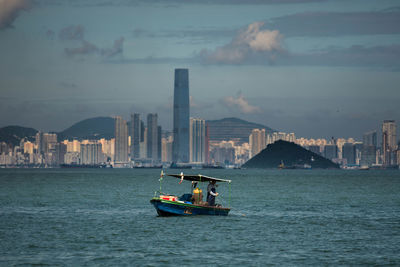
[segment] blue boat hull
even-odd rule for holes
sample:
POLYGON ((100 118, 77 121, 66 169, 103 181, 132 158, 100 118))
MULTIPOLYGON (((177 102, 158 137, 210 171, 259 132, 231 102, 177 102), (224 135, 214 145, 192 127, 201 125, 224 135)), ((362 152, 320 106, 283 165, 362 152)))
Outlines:
POLYGON ((184 215, 182 216, 191 215, 208 215, 227 216, 230 210, 229 208, 226 208, 214 206, 209 206, 195 205, 188 203, 184 203, 173 201, 164 200, 159 198, 154 198, 150 201, 152 205, 153 204, 159 216, 179 216, 184 215))

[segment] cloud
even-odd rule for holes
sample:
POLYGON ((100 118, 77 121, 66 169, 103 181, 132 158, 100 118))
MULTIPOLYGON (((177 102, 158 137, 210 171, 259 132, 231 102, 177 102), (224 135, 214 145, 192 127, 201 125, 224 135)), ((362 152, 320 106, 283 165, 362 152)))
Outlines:
POLYGON ((151 5, 159 5, 167 8, 174 7, 177 5, 186 5, 190 4, 201 5, 259 5, 292 4, 297 4, 319 2, 323 2, 328 0, 170 0, 166 1, 158 0, 124 0, 112 1, 104 0, 106 1, 90 0, 35 0, 39 3, 43 5, 52 5, 75 6, 126 6, 151 5))
POLYGON ((261 113, 261 108, 256 106, 253 106, 250 104, 248 102, 240 92, 239 93, 236 98, 232 96, 224 97, 223 102, 227 107, 232 108, 237 108, 241 111, 239 112, 246 114, 250 114, 261 113))
POLYGON ((99 50, 96 45, 95 45, 84 40, 83 40, 81 45, 80 47, 72 48, 65 48, 65 50, 64 50, 67 55, 73 57, 71 56, 80 55, 85 55, 97 53, 99 50))
POLYGON ((123 53, 123 47, 124 37, 120 37, 120 38, 114 41, 114 43, 113 47, 104 49, 101 50, 101 55, 102 55, 109 58, 123 53))
POLYGON ((21 10, 26 10, 30 9, 31 5, 31 4, 30 0, 0 0, 0 30, 7 28, 13 28, 12 24, 14 21, 18 16, 21 10))
POLYGON ((373 67, 379 67, 391 69, 396 71, 400 70, 400 45, 396 45, 378 46, 368 47, 360 45, 354 45, 348 48, 341 48, 333 47, 323 50, 302 54, 293 54, 289 57, 279 62, 284 65, 313 65, 336 66, 350 66, 373 67))
POLYGON ((287 36, 332 36, 355 35, 395 34, 400 34, 400 9, 397 7, 392 8, 378 11, 364 12, 310 12, 298 13, 275 18, 272 19, 267 23, 287 36))
MULTIPOLYGON (((85 39, 85 27, 79 24, 77 25, 71 25, 60 30, 58 34, 60 40, 65 41, 78 41, 80 44, 80 46, 71 48, 65 48, 64 51, 67 56, 72 57, 76 56, 93 55, 98 55, 104 58, 112 58, 118 55, 123 54, 123 49, 124 37, 121 37, 115 40, 112 47, 108 48, 99 48, 97 45, 90 42, 85 39)), ((50 40, 54 36, 54 32, 51 30, 49 30, 45 33, 50 40)))
POLYGON ((204 63, 231 64, 239 64, 246 63, 255 59, 260 59, 266 63, 274 61, 277 54, 284 52, 284 49, 282 45, 283 36, 276 30, 262 30, 261 27, 265 24, 262 22, 256 22, 249 25, 246 29, 239 31, 229 44, 219 47, 212 51, 205 49, 200 52, 200 56, 204 63))
POLYGON ((59 35, 59 39, 62 40, 84 40, 84 34, 85 30, 83 26, 81 25, 71 25, 60 30, 59 35))

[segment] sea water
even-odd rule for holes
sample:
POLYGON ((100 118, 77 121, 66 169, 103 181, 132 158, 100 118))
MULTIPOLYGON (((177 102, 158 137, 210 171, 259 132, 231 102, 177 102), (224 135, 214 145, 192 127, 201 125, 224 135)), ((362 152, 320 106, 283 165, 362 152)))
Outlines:
MULTIPOLYGON (((220 183, 217 190, 220 194, 216 201, 232 208, 229 216, 158 217, 156 211, 149 201, 160 188, 159 178, 160 170, 154 169, 0 169, 0 266, 26 265, 73 266, 175 266, 208 265, 231 266, 300 265, 400 265, 400 171, 302 170, 192 170, 184 172, 213 176, 232 180, 231 185, 220 183)), ((164 176, 161 186, 161 192, 182 194, 190 191, 190 182, 179 183, 179 179, 164 176)), ((167 170, 167 172, 181 172, 178 170, 167 170)), ((205 194, 205 184, 202 189, 205 194)))

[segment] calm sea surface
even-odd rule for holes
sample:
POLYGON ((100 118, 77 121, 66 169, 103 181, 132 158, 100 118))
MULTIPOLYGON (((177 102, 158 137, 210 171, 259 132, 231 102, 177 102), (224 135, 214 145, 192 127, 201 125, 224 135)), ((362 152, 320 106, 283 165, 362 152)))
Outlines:
MULTIPOLYGON (((159 170, 34 169, 0 169, 0 266, 28 265, 143 266, 220 265, 230 266, 301 265, 400 265, 400 171, 286 170, 206 170, 188 171, 232 180, 230 195, 228 185, 221 184, 217 189, 221 194, 219 202, 232 207, 229 217, 205 216, 183 217, 157 217, 154 207, 148 202, 159 188, 159 170)), ((164 177, 162 191, 181 194, 190 190, 190 183, 185 181, 180 186, 177 178, 164 177)))

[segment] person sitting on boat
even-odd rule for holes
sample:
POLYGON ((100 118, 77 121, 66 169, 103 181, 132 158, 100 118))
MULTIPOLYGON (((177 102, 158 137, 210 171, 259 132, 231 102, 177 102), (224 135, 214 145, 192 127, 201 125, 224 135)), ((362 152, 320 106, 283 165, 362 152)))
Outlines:
POLYGON ((220 194, 216 192, 216 182, 217 181, 213 180, 211 181, 210 181, 208 186, 207 189, 207 201, 209 206, 215 206, 215 197, 219 195, 220 194))

